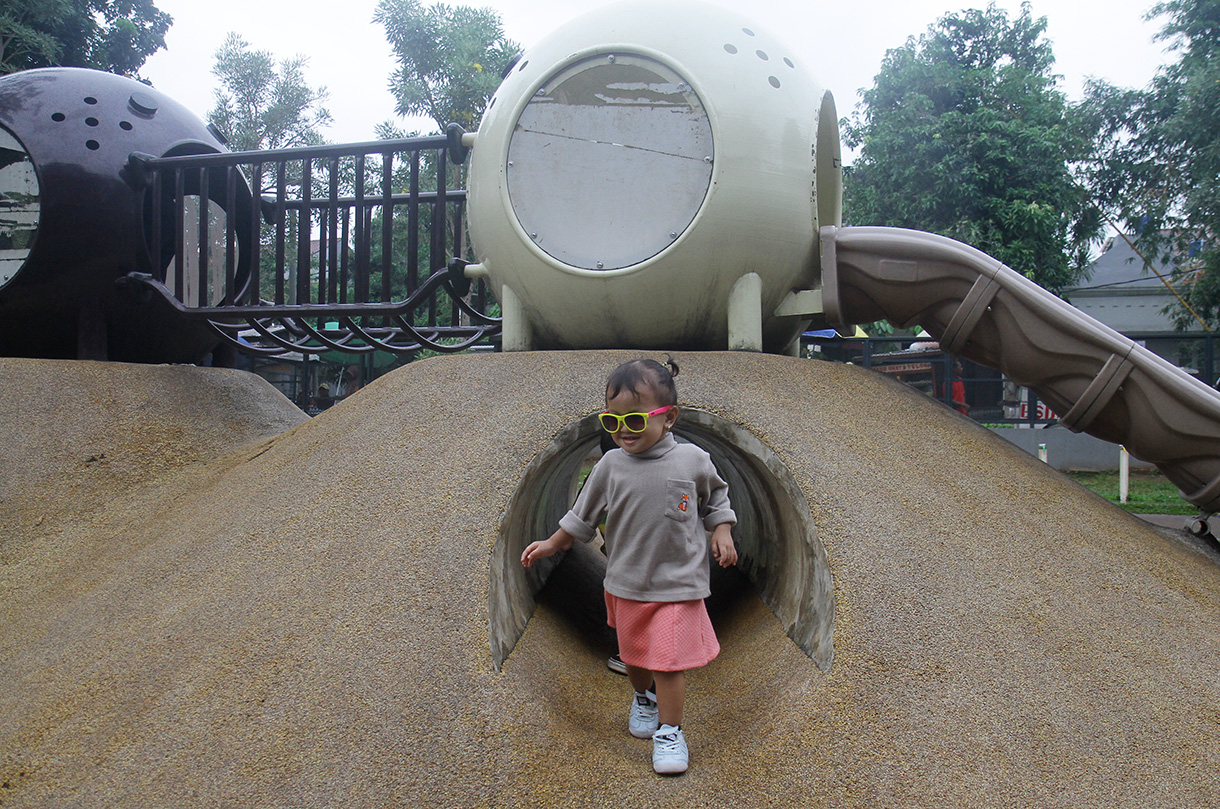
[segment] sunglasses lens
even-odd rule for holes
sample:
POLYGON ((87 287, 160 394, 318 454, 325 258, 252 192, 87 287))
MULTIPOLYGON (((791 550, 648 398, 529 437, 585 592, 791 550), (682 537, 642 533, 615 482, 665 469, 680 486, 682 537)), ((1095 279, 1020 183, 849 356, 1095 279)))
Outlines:
POLYGON ((641 414, 630 414, 623 417, 623 422, 627 429, 632 432, 642 432, 646 429, 647 421, 647 417, 641 414))
POLYGON ((612 433, 618 429, 619 422, 617 417, 611 414, 602 413, 599 418, 602 428, 606 431, 612 433))

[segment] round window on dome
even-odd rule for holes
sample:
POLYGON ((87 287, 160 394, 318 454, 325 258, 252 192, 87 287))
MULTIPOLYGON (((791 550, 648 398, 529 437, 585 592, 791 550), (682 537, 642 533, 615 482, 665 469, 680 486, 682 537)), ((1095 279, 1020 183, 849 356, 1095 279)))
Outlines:
POLYGON ((21 270, 29 256, 38 230, 40 215, 40 188, 33 161, 19 140, 5 128, 0 127, 0 289, 10 282, 21 270))
POLYGON ((560 70, 544 83, 522 111, 509 144, 507 173, 508 195, 519 224, 540 249, 562 263, 589 271, 628 268, 662 252, 690 226, 709 191, 713 166, 712 128, 707 112, 687 80, 656 60, 636 55, 618 54, 588 58, 560 70))

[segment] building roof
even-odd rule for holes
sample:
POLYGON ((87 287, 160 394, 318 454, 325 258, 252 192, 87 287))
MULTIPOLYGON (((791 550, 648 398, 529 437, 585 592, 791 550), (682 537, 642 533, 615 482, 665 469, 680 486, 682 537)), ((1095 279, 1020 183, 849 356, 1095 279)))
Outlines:
MULTIPOLYGON (((1115 236, 1106 243, 1101 254, 1085 272, 1086 280, 1077 286, 1063 289, 1061 293, 1063 298, 1092 317, 1120 332, 1127 333, 1176 332, 1172 316, 1164 310, 1173 306, 1175 295, 1151 269, 1124 238, 1115 236)), ((1155 266, 1162 275, 1168 278, 1173 266, 1167 261, 1161 261, 1155 266)))
MULTIPOLYGON (((1110 238, 1104 246, 1102 254, 1090 265, 1085 275, 1086 280, 1077 286, 1063 289, 1064 296, 1079 294, 1095 295, 1121 289, 1158 290, 1171 295, 1159 277, 1147 267, 1142 259, 1125 239, 1116 236, 1110 238)), ((1173 269, 1168 261, 1159 261, 1155 266, 1160 273, 1167 276, 1173 269)))

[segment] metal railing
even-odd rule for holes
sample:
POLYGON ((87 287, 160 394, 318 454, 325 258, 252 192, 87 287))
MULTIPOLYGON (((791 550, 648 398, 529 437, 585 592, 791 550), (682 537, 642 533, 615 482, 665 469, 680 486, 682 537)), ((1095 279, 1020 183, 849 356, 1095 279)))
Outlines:
POLYGON ((501 327, 484 283, 465 279, 465 190, 453 185, 465 156, 460 129, 451 126, 449 135, 278 150, 153 156, 132 154, 126 169, 132 182, 146 188, 144 221, 149 272, 131 273, 123 281, 155 290, 183 316, 206 319, 219 335, 245 352, 255 354, 387 351, 406 355, 426 348, 446 353, 495 338, 501 327))
MULTIPOLYGON (((966 415, 981 423, 1043 427, 1055 424, 1060 416, 1039 400, 1034 391, 1016 384, 993 369, 945 353, 928 337, 884 337, 850 338, 805 336, 802 341, 805 355, 841 362, 849 362, 878 370, 929 394, 953 409, 964 410, 966 415), (957 393, 964 400, 958 401, 954 394, 954 382, 962 383, 957 393), (960 372, 955 369, 958 362, 962 364, 960 372)), ((1131 333, 1126 336, 1208 385, 1217 387, 1216 336, 1209 334, 1131 333)))

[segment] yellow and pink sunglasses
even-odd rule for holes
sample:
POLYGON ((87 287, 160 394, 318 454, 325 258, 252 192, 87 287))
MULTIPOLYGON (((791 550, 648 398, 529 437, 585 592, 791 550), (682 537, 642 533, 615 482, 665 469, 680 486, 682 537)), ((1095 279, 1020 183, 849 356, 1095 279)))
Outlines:
POLYGON ((610 433, 614 433, 623 428, 633 433, 641 433, 645 431, 650 417, 668 412, 674 406, 663 406, 647 413, 639 412, 620 415, 609 412, 601 412, 598 417, 603 429, 610 433))

